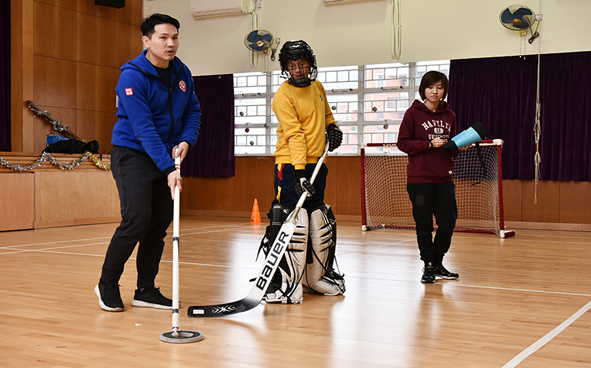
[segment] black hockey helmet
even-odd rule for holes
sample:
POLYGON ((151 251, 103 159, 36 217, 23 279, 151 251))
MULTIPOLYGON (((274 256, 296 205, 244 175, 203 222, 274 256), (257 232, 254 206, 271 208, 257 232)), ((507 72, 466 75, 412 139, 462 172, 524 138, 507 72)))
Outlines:
POLYGON ((301 40, 289 41, 284 44, 279 54, 279 58, 282 74, 285 76, 289 83, 297 87, 305 87, 310 85, 317 77, 317 69, 316 58, 312 49, 305 41, 301 40), (287 68, 288 62, 290 60, 298 60, 303 58, 307 59, 310 66, 310 70, 309 74, 306 78, 298 79, 292 78, 287 68))

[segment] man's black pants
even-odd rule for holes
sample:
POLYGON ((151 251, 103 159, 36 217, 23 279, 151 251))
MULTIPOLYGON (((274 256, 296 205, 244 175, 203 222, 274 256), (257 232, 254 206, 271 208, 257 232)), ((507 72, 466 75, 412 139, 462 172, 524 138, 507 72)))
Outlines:
POLYGON ((125 264, 131 255, 137 243, 139 242, 136 265, 138 274, 137 281, 137 288, 153 287, 156 276, 159 270, 159 264, 162 256, 166 231, 172 221, 173 213, 173 203, 167 181, 167 176, 161 172, 150 157, 145 153, 119 146, 114 146, 112 153, 111 165, 113 176, 116 182, 119 193, 122 221, 113 236, 107 251, 102 269, 101 282, 110 283, 118 283, 124 269, 125 264))

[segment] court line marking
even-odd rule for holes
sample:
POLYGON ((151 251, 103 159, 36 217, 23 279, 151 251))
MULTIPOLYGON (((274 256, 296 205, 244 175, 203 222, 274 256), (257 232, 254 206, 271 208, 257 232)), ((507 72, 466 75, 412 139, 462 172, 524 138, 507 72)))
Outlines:
MULTIPOLYGON (((76 239, 48 242, 38 242, 26 244, 18 245, 12 245, 0 246, 0 250, 5 249, 9 249, 34 246, 42 245, 46 245, 59 244, 66 243, 79 242, 95 240, 106 239, 110 239, 110 237, 99 237, 97 238, 76 239)), ((76 244, 82 246, 86 244, 76 244)))
MULTIPOLYGON (((77 253, 75 252, 66 252, 54 250, 55 249, 60 249, 78 247, 82 245, 72 245, 70 246, 56 247, 52 248, 29 250, 22 250, 11 252, 0 253, 0 256, 4 254, 26 253, 35 252, 54 254, 71 255, 82 256, 99 257, 104 258, 104 254, 77 253)), ((212 267, 227 268, 256 269, 255 270, 261 269, 259 263, 255 263, 253 267, 241 267, 234 265, 228 265, 216 264, 204 263, 192 262, 180 261, 179 264, 186 265, 191 265, 212 267)), ((161 262, 168 263, 172 263, 172 260, 168 260, 162 259, 161 262)), ((136 257, 130 257, 129 260, 136 260, 136 257)), ((94 244, 86 244, 89 245, 96 245, 94 244)), ((101 242, 96 244, 102 244, 101 242)))
MULTIPOLYGON (((504 291, 510 291, 525 292, 549 294, 591 297, 591 294, 585 294, 565 292, 549 291, 544 290, 522 289, 508 288, 474 285, 470 285, 454 284, 445 282, 447 283, 436 283, 435 286, 448 287, 464 287, 482 289, 488 289, 504 291)), ((104 254, 92 254, 86 253, 64 252, 58 251, 55 249, 73 248, 83 246, 102 244, 103 243, 94 243, 81 245, 81 244, 33 250, 19 250, 11 252, 0 253, 0 255, 7 254, 35 252, 58 254, 83 256, 100 257, 104 257, 104 254)), ((235 265, 227 265, 204 263, 180 261, 179 264, 189 265, 215 267, 224 268, 232 268, 237 266, 235 265)), ((255 262, 252 267, 238 267, 245 269, 258 269, 259 263, 255 262)), ((162 259, 161 262, 170 263, 173 261, 162 259)), ((405 282, 402 280, 389 280, 387 281, 400 282, 405 282)), ((130 257, 129 260, 135 260, 135 257, 130 257)))
MULTIPOLYGON (((73 248, 77 247, 90 246, 104 244, 104 242, 95 243, 79 244, 39 249, 13 249, 15 248, 24 247, 33 245, 66 243, 75 241, 77 240, 68 240, 66 241, 61 241, 42 243, 36 243, 24 245, 16 245, 0 247, 0 249, 10 249, 13 251, 5 252, 0 252, 0 256, 7 254, 25 253, 32 252, 40 252, 60 254, 100 257, 104 257, 104 254, 94 254, 84 253, 64 252, 56 251, 56 249, 73 248)), ((551 291, 524 289, 506 288, 477 285, 453 284, 454 287, 466 287, 507 291, 516 291, 564 295, 579 296, 591 296, 591 294, 586 294, 559 292, 551 291)), ((217 232, 244 227, 244 225, 220 225, 216 226, 207 227, 207 229, 212 229, 220 227, 232 226, 229 228, 212 230, 203 232, 189 233, 184 235, 195 234, 217 232)), ((180 264, 203 266, 226 268, 231 266, 215 264, 181 261, 180 264)), ((414 241, 414 239, 406 239, 395 242, 398 244, 414 241)), ((338 255, 341 256, 357 253, 359 251, 351 251, 338 255)), ((88 238, 90 239, 79 239, 78 241, 103 239, 105 238, 88 238)), ((439 286, 453 286, 449 283, 438 283, 439 286)), ((161 262, 173 262, 171 261, 162 259, 161 262)), ((254 267, 259 264, 256 262, 254 267)), ((401 281, 399 280, 389 280, 392 281, 401 281)), ((133 256, 129 259, 135 259, 133 256)), ((108 239, 111 237, 105 237, 108 239)), ((378 245, 380 248, 382 245, 378 245)))
MULTIPOLYGON (((201 227, 182 229, 181 231, 181 235, 196 235, 223 231, 239 229, 252 226, 249 224, 246 225, 242 224, 231 224, 227 225, 216 225, 205 227, 201 227), (202 230, 210 230, 208 231, 200 231, 202 230)), ((112 235, 107 237, 103 237, 80 239, 75 239, 51 242, 35 243, 16 245, 10 245, 0 246, 0 249, 7 249, 25 247, 39 245, 57 244, 64 243, 85 241, 103 239, 111 239, 112 235)), ((389 246, 393 244, 401 244, 416 240, 414 238, 404 239, 386 244, 382 246, 389 246)), ((561 242, 568 244, 590 244, 586 242, 579 242, 576 241, 572 242, 561 242)), ((554 241, 548 240, 549 241, 538 240, 534 240, 538 242, 551 243, 554 241)), ((523 241, 535 241, 530 239, 515 239, 512 240, 523 241)), ((456 233, 455 237, 461 237, 462 233, 456 233)), ((173 233, 167 231, 167 235, 173 233)), ((340 255, 346 254, 352 252, 347 252, 340 255)), ((562 237, 557 235, 553 237, 562 237)), ((581 237, 581 239, 586 239, 585 237, 581 237)))
MULTIPOLYGON (((572 293, 541 290, 521 289, 509 288, 493 287, 489 286, 471 285, 467 285, 457 284, 453 287, 466 287, 484 289, 488 289, 508 291, 515 291, 532 292, 536 293, 557 294, 563 295, 582 296, 587 296, 591 297, 591 294, 572 293)), ((448 283, 442 284, 443 285, 447 285, 452 286, 448 283)))
MULTIPOLYGON (((27 247, 41 245, 46 245, 79 242, 107 239, 109 242, 112 236, 107 237, 88 238, 82 239, 74 239, 58 241, 48 242, 37 242, 25 244, 20 244, 0 246, 0 250, 5 249, 9 249, 27 247)), ((189 229, 182 230, 180 235, 196 235, 223 231, 240 229, 243 225, 239 226, 235 226, 227 228, 205 231, 198 231, 204 229, 211 229, 219 227, 233 226, 231 225, 221 225, 219 226, 215 226, 203 228, 189 229), (199 230, 195 232, 185 232, 192 230, 199 230)), ((77 246, 94 245, 103 243, 94 243, 92 244, 77 244, 77 246)), ((11 254, 16 252, 10 253, 0 253, 0 255, 5 254, 11 254)), ((172 234, 172 231, 166 233, 168 235, 172 234)))
POLYGON ((528 357, 544 346, 573 323, 584 314, 591 309, 591 302, 589 302, 561 324, 533 344, 528 347, 501 368, 513 368, 522 362, 528 357))
MULTIPOLYGON (((24 253, 41 252, 47 253, 70 254, 95 256, 97 255, 88 253, 84 253, 62 252, 52 251, 56 249, 74 248, 87 246, 100 245, 105 244, 105 242, 100 242, 98 243, 79 244, 73 245, 67 245, 55 247, 39 249, 24 249, 10 248, 11 251, 4 252, 0 252, 0 256, 4 255, 13 254, 24 253)), ((100 256, 104 257, 104 254, 100 255, 100 256)))

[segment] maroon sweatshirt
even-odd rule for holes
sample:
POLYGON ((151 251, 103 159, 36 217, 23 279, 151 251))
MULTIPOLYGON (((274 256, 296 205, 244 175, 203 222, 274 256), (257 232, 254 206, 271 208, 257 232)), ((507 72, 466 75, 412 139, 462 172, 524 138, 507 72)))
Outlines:
POLYGON ((415 100, 404 116, 399 131, 397 146, 402 151, 408 154, 407 183, 438 183, 452 181, 454 164, 452 160, 453 154, 441 148, 428 149, 428 142, 436 138, 449 139, 457 134, 456 115, 448 108, 448 104, 442 101, 435 112, 427 108, 423 102, 415 100))

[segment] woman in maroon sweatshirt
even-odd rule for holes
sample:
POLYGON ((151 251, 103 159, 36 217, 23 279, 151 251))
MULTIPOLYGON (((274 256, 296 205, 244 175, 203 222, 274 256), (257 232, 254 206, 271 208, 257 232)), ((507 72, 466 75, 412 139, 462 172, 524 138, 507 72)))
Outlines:
POLYGON ((426 283, 436 283, 436 277, 444 279, 457 279, 460 275, 448 271, 441 262, 449 249, 457 217, 457 209, 453 176, 454 163, 452 153, 442 148, 450 138, 456 135, 456 117, 444 100, 448 93, 449 82, 445 74, 435 71, 429 71, 423 77, 418 91, 423 101, 415 100, 405 114, 400 127, 397 146, 402 151, 408 154, 407 179, 407 191, 413 206, 413 215, 416 225, 417 240, 421 259, 425 265, 421 282, 426 283), (433 239, 433 215, 437 224, 437 231, 433 239))

